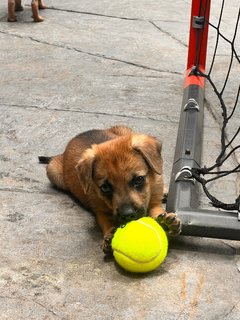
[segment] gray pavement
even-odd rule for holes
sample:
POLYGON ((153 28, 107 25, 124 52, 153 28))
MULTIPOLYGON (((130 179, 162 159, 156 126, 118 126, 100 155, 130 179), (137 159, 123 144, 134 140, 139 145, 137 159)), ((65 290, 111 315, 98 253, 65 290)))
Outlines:
MULTIPOLYGON (((125 1, 105 0, 99 1, 73 0, 63 1, 45 0, 49 8, 41 13, 46 20, 42 23, 32 23, 29 1, 25 1, 25 10, 18 14, 18 23, 7 23, 7 0, 0 3, 0 157, 0 319, 16 320, 29 319, 60 319, 71 320, 86 319, 147 320, 240 319, 240 243, 233 241, 187 237, 182 236, 170 244, 169 254, 162 266, 150 274, 142 275, 130 275, 116 266, 113 260, 105 261, 101 250, 101 233, 92 215, 82 208, 70 196, 52 189, 46 177, 44 166, 38 164, 37 155, 49 155, 61 152, 70 138, 82 131, 93 128, 103 128, 117 124, 126 124, 136 130, 155 135, 163 141, 164 151, 165 181, 169 183, 182 97, 187 50, 190 1, 159 1, 155 0, 125 1)), ((220 133, 219 124, 221 112, 214 101, 214 95, 209 89, 205 119, 204 142, 204 161, 211 164, 218 150, 220 133)), ((232 193, 239 194, 239 180, 229 179, 211 187, 222 200, 231 200, 232 193)), ((231 22, 237 11, 239 1, 228 1, 223 23, 229 34, 231 22)), ((216 66, 216 82, 220 77, 222 65, 227 65, 229 54, 222 49, 218 54, 220 61, 216 66)), ((220 5, 218 0, 213 3, 212 18, 216 19, 220 5)), ((202 207, 208 207, 208 200, 203 197, 201 201, 202 207)), ((231 128, 238 125, 239 117, 234 117, 231 128)), ((233 93, 226 98, 233 102, 233 93)), ((237 153, 231 162, 237 161, 237 153)))

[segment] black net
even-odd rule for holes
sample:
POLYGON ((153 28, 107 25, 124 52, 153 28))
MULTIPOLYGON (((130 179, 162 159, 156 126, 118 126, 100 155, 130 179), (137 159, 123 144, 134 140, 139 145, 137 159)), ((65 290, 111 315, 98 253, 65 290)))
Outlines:
MULTIPOLYGON (((240 198, 239 189, 237 198, 233 191, 233 200, 228 203, 222 201, 216 198, 209 190, 209 183, 230 175, 235 175, 239 184, 240 162, 240 102, 240 67, 240 52, 239 48, 240 44, 239 28, 240 12, 239 4, 235 3, 235 9, 231 11, 231 19, 232 23, 230 28, 229 23, 225 23, 224 18, 224 13, 229 11, 227 6, 231 6, 231 0, 227 3, 223 0, 217 16, 215 15, 208 20, 204 17, 204 22, 208 24, 212 51, 210 56, 208 53, 207 71, 204 73, 200 70, 198 53, 196 55, 194 73, 205 78, 206 82, 206 91, 211 90, 215 97, 214 105, 216 109, 220 110, 221 119, 218 119, 221 130, 219 137, 220 147, 219 154, 212 164, 199 168, 192 168, 192 175, 197 181, 201 183, 204 191, 213 206, 227 210, 240 210, 240 198), (224 56, 224 63, 218 63, 218 68, 215 68, 216 62, 218 58, 222 59, 224 56), (231 167, 227 162, 231 161, 231 167)), ((201 31, 200 29, 197 38, 196 52, 201 52, 201 44, 202 42, 201 31)), ((216 111, 216 119, 220 111, 216 111)))

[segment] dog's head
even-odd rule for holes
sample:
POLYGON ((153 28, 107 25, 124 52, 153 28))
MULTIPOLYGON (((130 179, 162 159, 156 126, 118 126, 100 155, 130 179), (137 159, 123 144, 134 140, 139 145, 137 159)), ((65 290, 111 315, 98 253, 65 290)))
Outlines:
POLYGON ((102 199, 115 218, 117 223, 120 224, 132 220, 137 219, 146 214, 151 200, 159 203, 162 192, 162 168, 161 143, 155 138, 150 136, 138 134, 134 134, 108 141, 98 145, 93 145, 92 148, 86 150, 76 167, 79 179, 82 187, 85 193, 92 192, 102 199))

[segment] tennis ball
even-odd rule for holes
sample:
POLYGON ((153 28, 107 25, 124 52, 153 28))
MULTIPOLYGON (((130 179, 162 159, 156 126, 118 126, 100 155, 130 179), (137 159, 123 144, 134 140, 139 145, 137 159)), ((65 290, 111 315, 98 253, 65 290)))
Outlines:
POLYGON ((168 240, 165 232, 159 224, 151 217, 144 217, 137 220, 129 222, 123 227, 119 227, 116 231, 112 240, 112 247, 114 258, 121 267, 130 272, 142 273, 151 271, 157 268, 164 260, 167 254, 168 248, 168 240))

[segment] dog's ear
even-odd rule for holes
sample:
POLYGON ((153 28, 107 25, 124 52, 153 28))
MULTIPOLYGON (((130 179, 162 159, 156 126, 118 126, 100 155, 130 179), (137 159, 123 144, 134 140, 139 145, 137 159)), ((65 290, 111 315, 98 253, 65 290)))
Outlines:
POLYGON ((88 190, 92 180, 93 172, 93 166, 95 158, 95 153, 93 149, 89 148, 84 152, 82 157, 79 161, 77 165, 75 167, 81 185, 85 194, 88 190))
POLYGON ((152 170, 154 170, 157 174, 161 175, 162 173, 162 156, 161 158, 162 145, 157 139, 151 136, 150 136, 139 134, 132 136, 132 145, 133 149, 139 152, 143 157, 152 170))

